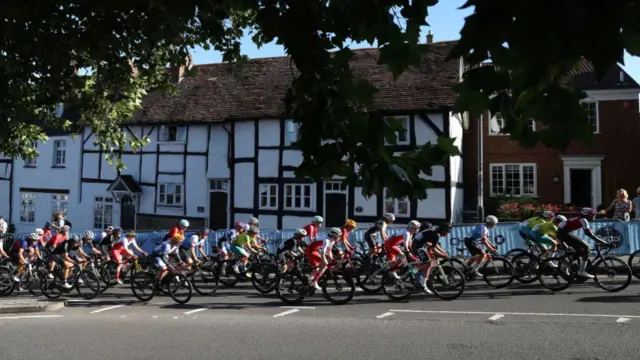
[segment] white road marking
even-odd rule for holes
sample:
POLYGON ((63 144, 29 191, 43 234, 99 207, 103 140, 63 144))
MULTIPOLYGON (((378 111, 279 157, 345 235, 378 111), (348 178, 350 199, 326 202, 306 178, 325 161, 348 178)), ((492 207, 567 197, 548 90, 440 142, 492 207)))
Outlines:
MULTIPOLYGON (((632 319, 640 319, 640 315, 622 315, 600 314, 581 314, 559 313, 536 313, 514 312, 501 312, 502 315, 529 316, 555 316, 578 317, 593 317, 614 318, 618 318, 622 317, 632 319)), ((446 311, 424 310, 405 310, 391 309, 390 312, 407 313, 420 313, 443 314, 458 314, 469 315, 473 314, 478 315, 493 315, 497 312, 475 311, 446 311)))
POLYGON ((158 318, 158 316, 152 316, 152 318, 158 318))
POLYGON ((125 305, 116 305, 112 306, 96 310, 95 310, 89 313, 92 314, 93 314, 102 312, 110 310, 124 306, 125 305))
POLYGON ((500 320, 499 319, 505 316, 501 314, 496 314, 492 316, 488 319, 494 321, 496 320, 500 320))
POLYGON ((178 319, 178 316, 175 316, 172 318, 177 319, 178 319))
POLYGON ((630 318, 622 317, 621 317, 616 320, 616 323, 623 323, 631 320, 630 318))
POLYGON ((298 307, 292 306, 282 306, 279 308, 294 309, 299 309, 297 310, 305 309, 314 310, 317 308, 313 307, 299 306, 298 307))
POLYGON ((67 302, 88 302, 86 303, 90 302, 88 300, 80 299, 66 299, 67 302))
POLYGON ((301 311, 298 309, 291 309, 275 315, 272 317, 280 317, 295 313, 301 311))
POLYGON ((196 309, 182 313, 185 315, 188 315, 199 312, 204 311, 209 309, 207 308, 200 308, 196 309))
POLYGON ((0 317, 0 320, 11 319, 20 319, 39 318, 61 318, 64 316, 62 315, 27 315, 23 316, 4 317, 0 317))
POLYGON ((127 315, 122 315, 121 318, 125 318, 126 316, 127 315))
POLYGON ((383 318, 394 315, 395 314, 391 312, 388 312, 384 313, 380 315, 379 315, 375 317, 379 319, 383 318))

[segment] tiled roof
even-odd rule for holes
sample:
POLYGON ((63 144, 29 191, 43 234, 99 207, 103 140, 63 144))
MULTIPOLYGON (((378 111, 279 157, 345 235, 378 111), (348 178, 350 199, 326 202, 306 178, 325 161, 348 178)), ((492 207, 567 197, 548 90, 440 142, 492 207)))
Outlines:
MULTIPOLYGON (((217 64, 197 65, 197 75, 193 77, 186 77, 178 85, 178 95, 149 94, 143 102, 143 108, 134 115, 133 121, 139 123, 153 123, 177 121, 192 122, 215 122, 236 119, 249 119, 279 117, 284 109, 283 98, 292 80, 292 64, 289 57, 274 57, 248 60, 239 75, 232 74, 230 64, 217 64)), ((372 110, 400 111, 404 110, 431 109, 453 105, 455 98, 453 87, 459 80, 459 61, 445 61, 456 41, 429 44, 419 67, 411 67, 394 81, 385 65, 377 65, 378 49, 363 49, 355 50, 351 66, 355 75, 367 80, 379 89, 374 99, 372 110)))

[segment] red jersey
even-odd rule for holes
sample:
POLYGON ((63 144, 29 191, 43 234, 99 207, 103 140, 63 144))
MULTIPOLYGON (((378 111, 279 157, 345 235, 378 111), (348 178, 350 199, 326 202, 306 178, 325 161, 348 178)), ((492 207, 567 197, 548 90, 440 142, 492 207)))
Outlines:
POLYGON ((317 239, 318 235, 318 229, 317 225, 313 224, 309 224, 304 227, 304 228, 307 233, 309 238, 312 240, 313 240, 317 239))
POLYGON ((589 224, 587 220, 583 218, 579 217, 575 217, 563 222, 557 228, 562 229, 567 232, 572 232, 576 230, 583 229, 589 229, 589 224))
POLYGON ((341 242, 344 243, 348 242, 349 232, 350 234, 351 229, 343 228, 340 230, 342 231, 341 242))
POLYGON ((53 248, 57 247, 60 244, 68 239, 68 235, 66 234, 57 233, 46 243, 47 247, 53 248))
POLYGON ((177 234, 184 236, 184 229, 179 229, 178 226, 174 226, 174 227, 170 229, 166 236, 167 239, 171 239, 177 234))
POLYGON ((399 245, 410 239, 410 236, 408 232, 404 232, 404 233, 397 235, 391 236, 393 237, 388 238, 384 245, 387 247, 394 247, 399 245))

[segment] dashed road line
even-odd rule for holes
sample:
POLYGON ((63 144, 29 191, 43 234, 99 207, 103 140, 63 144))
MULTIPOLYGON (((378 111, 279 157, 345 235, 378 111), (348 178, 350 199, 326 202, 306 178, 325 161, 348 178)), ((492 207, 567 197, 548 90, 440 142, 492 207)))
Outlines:
POLYGON ((390 316, 394 315, 394 313, 392 312, 388 312, 384 313, 380 315, 376 316, 376 318, 380 319, 390 316))
POLYGON ((209 309, 207 308, 199 308, 197 309, 191 310, 183 313, 184 315, 188 315, 199 312, 204 311, 209 309))
POLYGON ((621 317, 616 320, 616 323, 623 323, 627 322, 631 320, 630 318, 622 317, 621 317))
MULTIPOLYGON (((601 314, 582 314, 560 313, 541 313, 519 312, 501 312, 500 315, 529 316, 550 316, 581 317, 591 317, 614 318, 640 319, 640 315, 623 315, 601 314)), ((421 310, 410 310, 390 309, 389 312, 400 313, 416 313, 439 314, 451 314, 474 315, 497 315, 496 312, 478 311, 453 311, 421 310)))
POLYGON ((280 317, 295 313, 300 311, 299 309, 295 308, 277 314, 273 316, 274 318, 279 317, 280 317))
POLYGON ((316 308, 317 307, 301 306, 280 306, 280 308, 291 309, 296 309, 300 310, 302 309, 315 310, 316 308))
POLYGON ((54 318, 61 318, 64 316, 62 315, 26 315, 22 316, 16 316, 4 317, 0 317, 0 320, 6 320, 23 319, 27 319, 54 318))
POLYGON ((90 312, 90 314, 93 314, 102 312, 110 310, 124 306, 125 305, 114 305, 109 307, 103 308, 96 310, 90 312))
POLYGON ((492 316, 488 319, 494 321, 498 320, 503 317, 505 316, 501 314, 496 314, 492 316))

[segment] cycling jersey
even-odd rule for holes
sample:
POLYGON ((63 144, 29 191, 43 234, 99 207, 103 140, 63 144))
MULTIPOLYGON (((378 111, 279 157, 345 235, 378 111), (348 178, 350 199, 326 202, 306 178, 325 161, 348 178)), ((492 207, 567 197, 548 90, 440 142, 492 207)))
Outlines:
POLYGON ((51 250, 55 249, 57 246, 64 242, 68 239, 68 234, 57 233, 46 243, 46 247, 50 249, 51 250))
POLYGON ((58 255, 69 254, 78 251, 80 248, 79 243, 74 247, 71 242, 67 240, 61 243, 55 247, 53 251, 52 251, 54 255, 58 255))
POLYGON ((552 222, 544 222, 544 223, 534 226, 532 230, 532 233, 543 235, 547 235, 554 234, 556 233, 557 229, 556 225, 552 222))
POLYGON ((200 238, 198 235, 194 234, 190 236, 189 237, 189 238, 182 242, 180 246, 181 248, 188 249, 196 247, 203 245, 206 239, 206 237, 200 238))
POLYGON ((541 224, 546 222, 544 218, 540 217, 533 217, 531 218, 526 220, 521 223, 522 226, 526 226, 527 228, 531 229, 537 225, 541 224))
POLYGON ((112 233, 107 235, 103 238, 100 240, 99 244, 101 247, 105 247, 111 250, 111 249, 114 244, 114 242, 118 242, 118 238, 112 233))
POLYGON ((389 248, 398 246, 404 243, 407 243, 411 241, 411 236, 409 232, 405 231, 399 235, 395 235, 387 239, 385 243, 385 248, 389 248))
POLYGON ((168 233, 166 234, 165 239, 172 239, 174 236, 179 234, 180 235, 184 236, 184 229, 179 229, 179 227, 178 226, 174 226, 174 227, 170 229, 168 233))
POLYGON ((174 245, 169 241, 165 241, 159 245, 154 248, 152 255, 154 257, 162 257, 165 262, 168 261, 168 256, 171 254, 178 254, 178 246, 174 245))
POLYGON ((231 242, 233 246, 234 245, 239 247, 252 246, 256 247, 256 238, 254 235, 253 237, 248 235, 249 234, 240 234, 236 239, 231 242))
POLYGON ((580 217, 575 217, 573 218, 572 218, 562 222, 558 227, 558 229, 562 229, 564 231, 568 233, 570 233, 577 230, 582 229, 586 230, 589 229, 589 225, 588 221, 584 218, 580 217))
POLYGON ((481 239, 488 238, 488 229, 485 224, 479 224, 474 227, 468 237, 469 238, 474 242, 479 243, 481 239))
POLYGON ((311 241, 315 241, 318 237, 318 226, 314 224, 309 224, 305 226, 304 229, 307 233, 309 238, 311 241))
POLYGON ((130 249, 132 244, 136 244, 137 246, 135 238, 131 239, 127 238, 128 237, 123 237, 114 244, 112 248, 112 251, 125 251, 130 249))
POLYGON ((365 232, 364 236, 365 238, 369 238, 374 235, 380 234, 381 232, 386 231, 387 226, 386 222, 383 221, 379 221, 374 224, 374 226, 370 228, 365 232))
POLYGON ((434 246, 438 245, 440 240, 440 236, 435 229, 429 229, 416 234, 414 237, 411 248, 414 252, 428 244, 430 246, 434 246))
POLYGON ((15 241, 12 245, 10 249, 10 252, 15 253, 13 252, 18 253, 20 249, 24 250, 27 250, 31 248, 35 249, 37 247, 37 243, 29 244, 29 243, 26 238, 21 240, 15 241))
POLYGON ((326 239, 324 240, 317 240, 310 244, 307 249, 307 253, 317 253, 327 255, 335 243, 336 242, 330 239, 326 239))
POLYGON ((305 247, 306 245, 302 239, 299 239, 295 237, 293 237, 283 242, 279 249, 278 253, 282 253, 286 251, 295 251, 300 247, 305 247))

